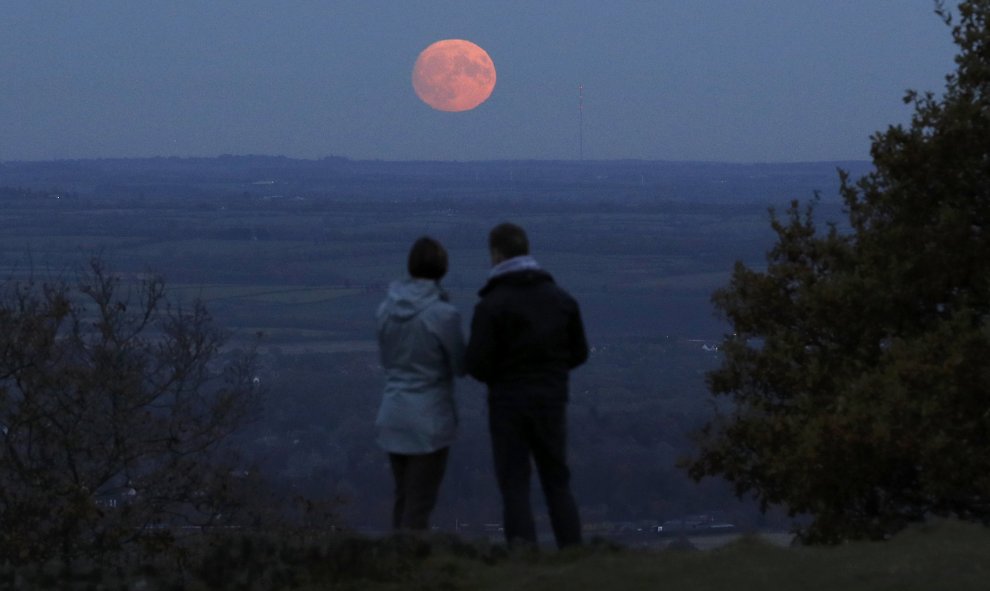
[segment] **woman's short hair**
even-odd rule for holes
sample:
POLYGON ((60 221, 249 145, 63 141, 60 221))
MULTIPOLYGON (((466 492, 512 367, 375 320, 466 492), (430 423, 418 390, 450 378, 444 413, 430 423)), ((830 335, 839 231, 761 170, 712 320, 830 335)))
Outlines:
POLYGON ((507 222, 495 226, 490 232, 489 237, 489 248, 501 254, 506 259, 529 254, 529 245, 527 236, 524 230, 520 226, 507 222))
POLYGON ((448 255, 443 246, 436 240, 427 236, 423 236, 415 241, 409 253, 407 268, 409 273, 413 278, 430 279, 438 281, 446 274, 448 267, 448 255))

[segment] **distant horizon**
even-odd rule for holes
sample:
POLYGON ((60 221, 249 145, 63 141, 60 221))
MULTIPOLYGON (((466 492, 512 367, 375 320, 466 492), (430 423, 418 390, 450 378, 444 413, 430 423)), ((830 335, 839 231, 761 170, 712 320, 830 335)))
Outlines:
POLYGON ((873 164, 871 159, 776 160, 748 161, 716 160, 691 160, 648 158, 587 158, 581 159, 551 158, 513 158, 453 160, 447 159, 404 159, 356 158, 339 155, 329 155, 317 157, 297 157, 278 154, 250 153, 235 154, 225 153, 211 156, 199 155, 186 156, 170 155, 140 156, 102 156, 67 158, 33 159, 0 159, 0 165, 9 164, 20 164, 70 162, 160 160, 213 160, 227 158, 264 158, 311 162, 331 160, 340 160, 353 162, 410 163, 501 163, 524 162, 567 163, 610 163, 633 162, 677 164, 762 165, 786 165, 848 163, 860 163, 873 164))

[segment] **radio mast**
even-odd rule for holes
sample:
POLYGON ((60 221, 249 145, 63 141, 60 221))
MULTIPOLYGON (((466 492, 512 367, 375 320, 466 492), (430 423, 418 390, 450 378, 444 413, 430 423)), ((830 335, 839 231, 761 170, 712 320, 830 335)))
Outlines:
POLYGON ((583 162, 583 84, 579 84, 578 88, 579 92, 579 160, 583 162))

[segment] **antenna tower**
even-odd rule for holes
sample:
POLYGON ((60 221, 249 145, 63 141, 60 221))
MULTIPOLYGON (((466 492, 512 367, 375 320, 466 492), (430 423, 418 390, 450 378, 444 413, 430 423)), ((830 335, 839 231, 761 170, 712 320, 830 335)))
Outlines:
POLYGON ((579 84, 578 88, 579 92, 579 160, 583 162, 583 84, 579 84))

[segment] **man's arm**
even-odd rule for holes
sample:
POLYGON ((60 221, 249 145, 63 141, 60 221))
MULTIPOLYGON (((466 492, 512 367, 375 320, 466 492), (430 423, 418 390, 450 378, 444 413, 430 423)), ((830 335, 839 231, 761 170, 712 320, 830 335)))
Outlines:
POLYGON ((578 307, 575 301, 575 307, 570 319, 568 328, 569 354, 569 368, 573 369, 582 364, 587 360, 589 352, 585 333, 579 307, 578 307))
POLYGON ((493 376, 494 372, 495 340, 493 319, 483 306, 483 302, 479 302, 475 307, 471 325, 471 331, 465 354, 465 366, 467 373, 481 382, 488 383, 493 376))

